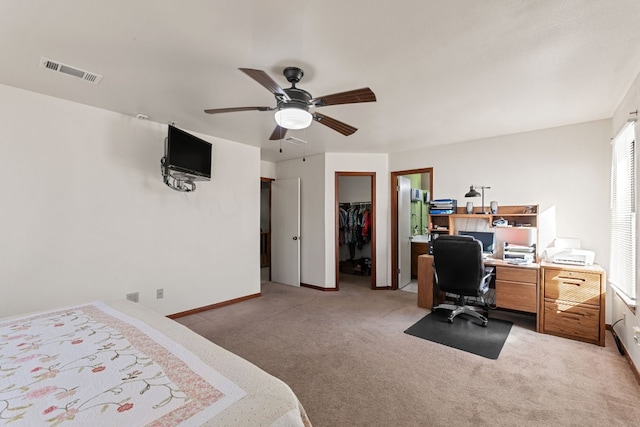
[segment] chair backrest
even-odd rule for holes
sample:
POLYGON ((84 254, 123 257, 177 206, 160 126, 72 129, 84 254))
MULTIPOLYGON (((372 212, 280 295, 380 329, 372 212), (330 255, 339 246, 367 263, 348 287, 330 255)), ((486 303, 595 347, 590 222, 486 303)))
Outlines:
POLYGON ((482 243, 469 236, 442 235, 432 242, 433 247, 434 267, 437 283, 441 291, 468 296, 478 295, 484 275, 484 265, 482 257, 482 243))

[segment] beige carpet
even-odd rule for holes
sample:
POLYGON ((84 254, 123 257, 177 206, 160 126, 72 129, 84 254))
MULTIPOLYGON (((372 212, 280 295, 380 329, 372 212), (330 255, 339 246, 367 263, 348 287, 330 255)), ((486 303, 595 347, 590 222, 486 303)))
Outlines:
POLYGON ((347 276, 340 280, 340 292, 325 292, 270 283, 262 283, 262 297, 178 319, 183 324, 214 342, 248 360, 289 384, 301 401, 315 427, 336 426, 640 426, 640 388, 624 357, 619 355, 609 331, 605 348, 535 332, 535 323, 532 317, 493 310, 489 315, 511 320, 514 324, 498 360, 491 360, 408 335, 402 332, 429 312, 416 306, 417 294, 403 291, 369 290, 369 278, 347 276))

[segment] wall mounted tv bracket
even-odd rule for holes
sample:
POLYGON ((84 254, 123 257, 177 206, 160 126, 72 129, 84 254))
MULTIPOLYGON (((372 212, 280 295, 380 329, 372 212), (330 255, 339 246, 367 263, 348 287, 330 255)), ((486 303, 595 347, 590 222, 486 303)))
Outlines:
POLYGON ((168 169, 165 164, 166 162, 166 157, 161 157, 161 171, 163 178, 163 182, 170 188, 176 191, 183 192, 193 192, 196 188, 196 184, 192 180, 187 177, 183 179, 173 176, 169 173, 168 169))

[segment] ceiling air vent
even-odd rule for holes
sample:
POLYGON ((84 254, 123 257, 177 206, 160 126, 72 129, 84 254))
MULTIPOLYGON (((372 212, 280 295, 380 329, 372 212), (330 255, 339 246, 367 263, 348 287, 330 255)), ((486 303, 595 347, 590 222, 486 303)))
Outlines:
POLYGON ((298 145, 305 144, 308 142, 294 137, 287 137, 285 140, 290 143, 293 144, 298 145))
POLYGON ((81 69, 42 57, 40 61, 40 66, 47 69, 69 75, 96 84, 100 83, 103 76, 97 74, 82 70, 81 69))

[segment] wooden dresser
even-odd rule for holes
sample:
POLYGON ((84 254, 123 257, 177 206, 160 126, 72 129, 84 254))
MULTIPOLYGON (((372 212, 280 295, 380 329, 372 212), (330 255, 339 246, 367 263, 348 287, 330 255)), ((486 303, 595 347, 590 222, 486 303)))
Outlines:
POLYGON ((542 262, 540 273, 540 288, 538 317, 541 332, 604 346, 605 342, 605 272, 599 265, 583 266, 562 265, 542 262))

